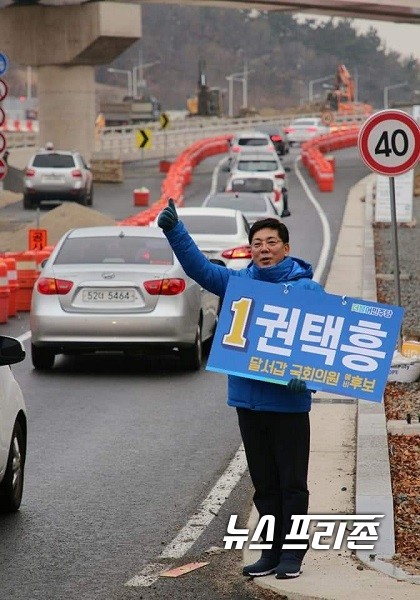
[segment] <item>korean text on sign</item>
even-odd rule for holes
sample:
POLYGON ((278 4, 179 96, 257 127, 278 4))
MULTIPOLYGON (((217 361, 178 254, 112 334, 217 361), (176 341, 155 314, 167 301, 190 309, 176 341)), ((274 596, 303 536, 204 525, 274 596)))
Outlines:
POLYGON ((375 401, 381 401, 404 311, 401 307, 386 305, 328 294, 323 294, 275 284, 232 277, 229 282, 207 368, 213 370, 284 384, 292 378, 297 377, 306 381, 310 389, 320 389, 375 401))

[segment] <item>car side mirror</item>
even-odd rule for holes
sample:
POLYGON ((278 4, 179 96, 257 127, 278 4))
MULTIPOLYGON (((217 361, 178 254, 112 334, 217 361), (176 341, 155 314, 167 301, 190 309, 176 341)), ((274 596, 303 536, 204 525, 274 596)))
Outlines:
POLYGON ((21 342, 14 338, 6 336, 0 336, 0 364, 1 366, 14 364, 23 361, 25 357, 25 351, 23 346, 21 342))
POLYGON ((48 258, 46 258, 42 260, 40 264, 42 270, 44 268, 48 260, 48 258))
POLYGON ((225 263, 222 260, 218 259, 209 259, 210 262, 217 265, 221 266, 226 267, 225 263))

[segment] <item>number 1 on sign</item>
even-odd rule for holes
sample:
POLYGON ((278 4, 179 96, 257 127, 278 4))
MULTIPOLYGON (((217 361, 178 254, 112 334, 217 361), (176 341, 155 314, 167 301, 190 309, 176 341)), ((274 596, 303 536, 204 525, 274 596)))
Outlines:
POLYGON ((403 156, 407 153, 409 145, 408 137, 405 131, 401 129, 396 129, 392 134, 389 142, 389 131, 384 131, 381 135, 376 145, 375 150, 375 154, 383 154, 387 157, 393 153, 398 156, 403 156), (398 148, 397 142, 402 139, 402 148, 398 148), (399 136, 399 139, 396 137, 399 136))
POLYGON ((230 331, 223 336, 222 344, 232 346, 238 348, 245 348, 248 342, 248 341, 245 335, 254 302, 251 298, 242 298, 239 300, 232 302, 231 307, 231 311, 234 313, 231 325, 230 331))

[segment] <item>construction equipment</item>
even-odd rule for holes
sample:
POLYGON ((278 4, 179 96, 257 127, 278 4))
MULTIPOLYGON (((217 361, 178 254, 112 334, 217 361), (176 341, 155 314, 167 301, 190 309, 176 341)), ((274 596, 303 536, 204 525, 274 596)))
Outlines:
POLYGON ((121 102, 108 102, 102 101, 100 104, 100 112, 104 117, 106 126, 133 125, 138 123, 156 121, 160 119, 161 107, 157 99, 146 91, 137 97, 125 96, 121 102))
POLYGON ((342 114, 371 114, 374 108, 368 104, 357 102, 355 99, 355 85, 354 80, 344 64, 340 64, 337 68, 334 84, 334 89, 328 93, 323 109, 327 111, 333 111, 342 114))
POLYGON ((221 116, 223 111, 222 108, 222 93, 220 89, 215 87, 209 88, 206 83, 205 66, 205 61, 200 59, 198 64, 199 70, 199 74, 197 90, 197 95, 187 99, 187 109, 190 116, 221 116))

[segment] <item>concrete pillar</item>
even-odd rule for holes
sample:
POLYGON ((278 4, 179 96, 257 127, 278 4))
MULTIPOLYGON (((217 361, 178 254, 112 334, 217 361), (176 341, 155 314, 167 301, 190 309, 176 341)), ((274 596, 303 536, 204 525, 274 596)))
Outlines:
POLYGON ((75 6, 12 6, 1 10, 0 37, 2 50, 14 61, 24 66, 38 67, 39 124, 41 145, 48 141, 53 141, 56 148, 78 150, 89 161, 94 151, 95 98, 94 66, 111 62, 141 36, 141 6, 116 2, 93 2, 75 6))
POLYGON ((55 149, 79 150, 86 160, 90 160, 92 152, 92 145, 95 135, 95 81, 94 66, 43 66, 38 68, 38 87, 40 131, 39 140, 40 146, 44 146, 47 141, 53 141, 55 149))

